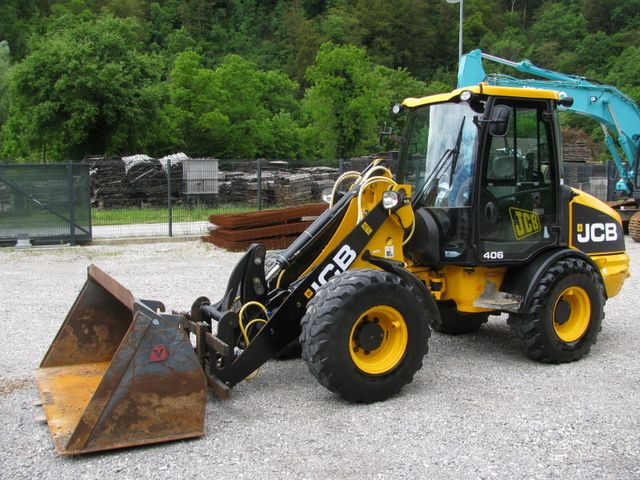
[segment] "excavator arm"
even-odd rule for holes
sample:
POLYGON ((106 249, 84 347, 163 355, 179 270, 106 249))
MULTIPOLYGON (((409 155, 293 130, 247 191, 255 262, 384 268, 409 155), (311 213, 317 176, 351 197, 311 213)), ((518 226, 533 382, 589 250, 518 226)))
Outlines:
POLYGON ((560 110, 584 115, 599 122, 603 130, 607 147, 613 158, 620 176, 616 189, 620 194, 633 197, 636 201, 640 200, 638 172, 640 157, 640 109, 635 102, 615 87, 596 83, 583 77, 556 72, 533 65, 529 60, 515 62, 484 53, 477 49, 463 56, 461 60, 457 79, 459 88, 485 82, 489 85, 552 90, 560 93, 561 97, 572 97, 574 101, 571 106, 559 106, 560 110), (500 74, 486 74, 483 65, 483 59, 511 67, 517 71, 540 78, 522 79, 500 74))

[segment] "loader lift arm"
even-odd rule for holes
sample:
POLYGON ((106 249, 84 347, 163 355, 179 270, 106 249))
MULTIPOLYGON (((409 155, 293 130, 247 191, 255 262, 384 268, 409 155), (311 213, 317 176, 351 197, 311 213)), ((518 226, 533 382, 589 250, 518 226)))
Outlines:
POLYGON ((457 81, 459 88, 485 82, 490 85, 520 88, 544 89, 558 91, 561 96, 574 98, 572 106, 560 105, 559 110, 584 115, 599 122, 603 130, 607 147, 614 160, 621 179, 616 186, 616 190, 623 195, 633 197, 637 203, 640 199, 638 171, 640 159, 640 109, 633 100, 613 86, 603 85, 580 76, 564 74, 539 67, 526 60, 515 62, 484 53, 477 48, 461 58, 457 81), (522 79, 500 74, 486 74, 482 63, 483 59, 508 66, 520 72, 543 78, 541 79, 522 79))
MULTIPOLYGON (((227 397, 230 389, 253 373, 263 364, 300 336, 301 330, 300 320, 306 312, 308 304, 331 278, 352 268, 375 268, 388 271, 404 278, 405 283, 420 282, 406 271, 400 276, 392 260, 402 262, 400 245, 405 231, 411 225, 391 219, 398 218, 398 210, 411 211, 409 186, 401 186, 392 180, 390 171, 374 162, 361 173, 351 189, 338 198, 290 247, 275 257, 276 266, 265 271, 265 250, 261 245, 253 244, 239 263, 231 276, 224 297, 214 305, 204 297, 197 299, 187 316, 188 330, 196 336, 196 351, 203 367, 209 384, 218 396, 227 397), (377 241, 392 242, 394 235, 399 248, 381 259, 380 246, 373 247, 377 241), (395 196, 397 202, 392 207, 381 200, 387 193, 395 196), (369 194, 369 202, 367 208, 361 208, 364 201, 369 194)), ((432 302, 428 290, 416 288, 424 304, 432 302)))

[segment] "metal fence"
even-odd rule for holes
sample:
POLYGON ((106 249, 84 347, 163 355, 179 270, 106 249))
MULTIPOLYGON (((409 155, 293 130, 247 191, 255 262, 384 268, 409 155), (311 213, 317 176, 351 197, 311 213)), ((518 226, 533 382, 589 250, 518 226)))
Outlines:
MULTIPOLYGON (((321 202, 322 191, 332 187, 336 178, 345 170, 362 170, 372 158, 366 157, 336 162, 332 165, 309 167, 289 161, 231 161, 212 158, 192 159, 181 154, 160 159, 138 156, 112 159, 101 157, 87 158, 80 164, 16 165, 0 165, 0 241, 15 244, 19 234, 26 234, 40 243, 83 242, 95 239, 149 236, 207 235, 209 226, 208 218, 211 214, 228 213, 292 206, 321 202)), ((565 182, 605 200, 612 199, 616 173, 613 165, 571 162, 565 162, 565 182)), ((394 170, 397 159, 391 152, 385 155, 388 165, 394 170)))
POLYGON ((20 239, 41 243, 82 243, 92 239, 91 213, 89 199, 89 169, 85 165, 66 163, 68 164, 24 165, 17 164, 0 165, 0 244, 14 244, 20 239))
POLYGON ((310 167, 287 161, 232 161, 209 158, 194 159, 176 156, 154 159, 142 156, 115 159, 95 158, 84 159, 85 164, 90 168, 92 217, 94 238, 149 236, 195 235, 208 233, 208 218, 211 214, 228 213, 292 206, 320 202, 322 190, 331 187, 343 168, 348 168, 341 162, 335 162, 335 166, 320 166, 310 167))

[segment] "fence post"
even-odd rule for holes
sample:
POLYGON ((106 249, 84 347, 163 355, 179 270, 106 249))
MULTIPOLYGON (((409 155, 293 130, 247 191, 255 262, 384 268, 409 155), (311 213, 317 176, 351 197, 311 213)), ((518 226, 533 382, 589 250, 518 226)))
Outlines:
POLYGON ((168 218, 169 236, 172 237, 172 213, 171 190, 171 159, 167 158, 166 166, 167 186, 167 196, 168 214, 168 218))
POLYGON ((340 175, 344 173, 344 160, 345 159, 341 158, 339 160, 339 173, 340 175))
POLYGON ((259 211, 262 210, 262 182, 261 184, 262 176, 262 159, 257 159, 256 167, 257 167, 257 208, 259 211))
POLYGON ((72 246, 76 246, 75 229, 75 195, 74 188, 73 169, 73 165, 70 160, 67 164, 68 193, 69 205, 69 213, 70 235, 70 242, 72 246))

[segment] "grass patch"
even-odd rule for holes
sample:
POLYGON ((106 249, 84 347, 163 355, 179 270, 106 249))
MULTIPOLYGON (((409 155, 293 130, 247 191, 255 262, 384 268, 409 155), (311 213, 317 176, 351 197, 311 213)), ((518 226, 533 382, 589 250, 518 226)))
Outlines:
MULTIPOLYGON (((129 208, 105 209, 92 209, 92 226, 99 226, 118 225, 129 224, 160 223, 168 223, 168 211, 166 207, 155 207, 141 208, 131 207, 129 208)), ((173 222, 183 222, 206 221, 211 214, 236 213, 252 211, 256 209, 245 205, 221 205, 217 207, 211 207, 199 206, 187 207, 180 205, 172 208, 172 218, 173 222)))

